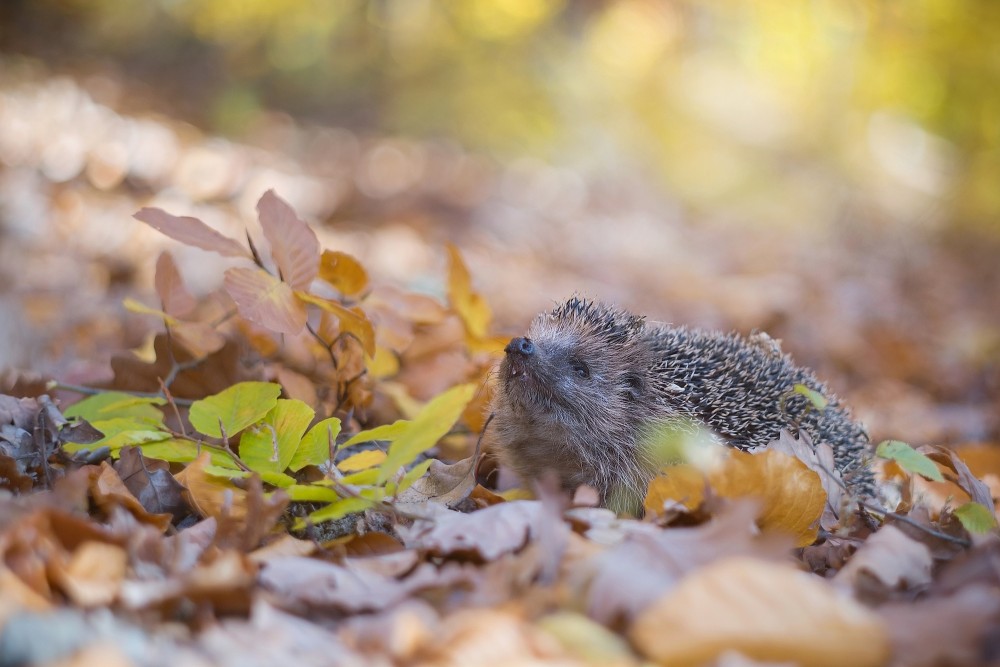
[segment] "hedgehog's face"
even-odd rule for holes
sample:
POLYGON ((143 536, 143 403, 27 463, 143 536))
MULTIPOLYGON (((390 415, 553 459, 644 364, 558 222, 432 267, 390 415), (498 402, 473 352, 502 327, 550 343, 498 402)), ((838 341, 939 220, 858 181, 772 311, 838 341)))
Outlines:
POLYGON ((612 427, 620 428, 623 416, 633 411, 628 408, 645 396, 644 372, 650 365, 643 357, 645 347, 636 344, 643 330, 642 319, 587 302, 573 299, 552 312, 536 319, 526 336, 512 339, 505 349, 506 355, 500 367, 500 391, 513 409, 534 420, 552 423, 557 422, 568 428, 585 427, 592 433, 612 427))

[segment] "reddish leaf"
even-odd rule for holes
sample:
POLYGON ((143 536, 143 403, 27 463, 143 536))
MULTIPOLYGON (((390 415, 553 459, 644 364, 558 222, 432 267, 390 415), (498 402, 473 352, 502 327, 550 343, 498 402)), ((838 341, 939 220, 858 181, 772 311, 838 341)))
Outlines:
POLYGON ((299 219, 290 205, 275 194, 273 190, 267 190, 258 202, 257 208, 263 232, 271 246, 271 253, 283 280, 295 289, 306 290, 316 276, 319 268, 320 249, 318 239, 308 224, 299 219))
POLYGON ((218 253, 224 256, 252 259, 249 251, 236 241, 216 231, 197 218, 184 216, 174 216, 158 208, 146 207, 136 213, 132 216, 168 236, 183 243, 206 250, 218 253))
POLYGON ((226 270, 224 284, 226 290, 236 303, 241 316, 252 322, 279 333, 298 334, 306 324, 306 310, 304 304, 298 300, 289 284, 281 281, 260 269, 239 267, 226 270))
POLYGON ((196 303, 195 299, 185 287, 172 256, 164 250, 160 255, 157 261, 155 275, 155 288, 160 299, 164 312, 172 316, 182 318, 188 315, 194 310, 196 303))

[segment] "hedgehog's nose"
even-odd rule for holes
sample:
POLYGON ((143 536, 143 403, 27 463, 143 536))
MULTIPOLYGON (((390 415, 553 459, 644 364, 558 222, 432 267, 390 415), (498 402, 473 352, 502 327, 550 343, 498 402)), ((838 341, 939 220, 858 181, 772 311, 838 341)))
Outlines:
POLYGON ((516 337, 511 340, 505 348, 505 352, 508 354, 517 354, 525 356, 529 356, 533 355, 535 351, 535 347, 533 343, 529 338, 523 337, 516 337))

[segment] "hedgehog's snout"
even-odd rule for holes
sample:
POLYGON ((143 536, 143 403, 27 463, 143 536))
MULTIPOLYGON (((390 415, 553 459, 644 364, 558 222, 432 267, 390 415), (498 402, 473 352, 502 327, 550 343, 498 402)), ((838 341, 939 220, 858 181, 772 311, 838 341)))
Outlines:
POLYGON ((530 338, 524 337, 514 337, 505 348, 505 352, 509 355, 514 354, 525 356, 525 357, 533 355, 535 352, 535 347, 530 338))
POLYGON ((502 365, 505 371, 504 376, 511 379, 525 374, 529 365, 533 362, 537 349, 531 339, 526 337, 516 337, 511 340, 505 348, 506 356, 502 365))

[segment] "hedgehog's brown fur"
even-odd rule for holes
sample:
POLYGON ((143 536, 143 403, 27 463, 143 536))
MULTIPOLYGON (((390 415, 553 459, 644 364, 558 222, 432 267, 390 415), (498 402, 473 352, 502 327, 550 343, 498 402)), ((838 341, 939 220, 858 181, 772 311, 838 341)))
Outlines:
POLYGON ((838 400, 809 370, 798 366, 766 334, 743 336, 646 323, 644 319, 613 307, 574 297, 534 320, 526 337, 513 338, 499 370, 499 385, 491 407, 494 418, 487 432, 488 442, 525 482, 554 471, 565 488, 592 485, 608 503, 616 493, 640 497, 657 468, 643 452, 642 437, 658 424, 697 420, 729 446, 746 449, 762 446, 777 438, 782 429, 809 434, 813 442, 828 442, 833 449, 835 465, 850 489, 860 495, 871 495, 873 479, 867 460, 869 437, 838 400), (822 411, 794 388, 799 384, 823 395, 829 402, 822 411))

